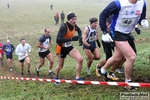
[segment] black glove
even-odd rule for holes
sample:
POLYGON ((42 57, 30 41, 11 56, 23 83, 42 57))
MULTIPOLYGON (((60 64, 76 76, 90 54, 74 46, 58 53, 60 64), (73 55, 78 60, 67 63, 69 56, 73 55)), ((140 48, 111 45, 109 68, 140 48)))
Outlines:
POLYGON ((137 27, 136 26, 135 30, 137 34, 140 34, 141 32, 139 28, 137 27))
POLYGON ((114 48, 115 47, 115 43, 113 42, 110 43, 111 48, 114 48))
POLYGON ((79 38, 79 46, 81 46, 83 44, 82 39, 83 38, 79 38))
POLYGON ((134 36, 131 34, 129 34, 129 39, 133 41, 134 40, 135 40, 134 36))
POLYGON ((96 41, 99 48, 101 47, 101 45, 98 39, 96 41))
POLYGON ((89 48, 91 51, 92 52, 94 52, 95 48, 90 45, 89 48))
POLYGON ((72 41, 78 41, 79 37, 80 36, 74 36, 73 38, 72 36, 72 41))

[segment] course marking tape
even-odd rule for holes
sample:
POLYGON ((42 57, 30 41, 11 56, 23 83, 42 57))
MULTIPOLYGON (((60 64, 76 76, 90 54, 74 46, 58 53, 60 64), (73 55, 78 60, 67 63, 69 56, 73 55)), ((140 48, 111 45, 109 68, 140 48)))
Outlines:
POLYGON ((146 87, 150 88, 150 83, 132 83, 118 82, 104 82, 96 81, 92 81, 84 80, 86 81, 82 80, 84 81, 71 80, 67 80, 61 79, 62 80, 58 79, 56 80, 52 79, 38 78, 30 78, 16 77, 2 76, 0 76, 0 79, 4 79, 17 80, 21 80, 34 81, 49 82, 55 82, 64 83, 79 84, 84 84, 89 85, 90 84, 99 85, 103 85, 118 86, 129 86, 142 87, 146 87))
POLYGON ((136 41, 134 42, 146 40, 150 39, 150 37, 146 37, 148 38, 141 38, 133 40, 136 41))

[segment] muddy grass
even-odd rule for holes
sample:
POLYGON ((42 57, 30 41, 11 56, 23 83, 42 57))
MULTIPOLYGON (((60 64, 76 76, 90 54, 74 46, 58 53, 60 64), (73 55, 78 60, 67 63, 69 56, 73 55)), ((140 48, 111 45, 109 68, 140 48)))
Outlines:
MULTIPOLYGON (((40 76, 38 76, 36 75, 36 71, 32 72, 32 75, 28 75, 26 71, 24 74, 24 76, 21 76, 21 74, 14 70, 11 72, 7 66, 0 66, 0 76, 5 76, 20 77, 27 77, 36 78, 40 78, 53 79, 53 76, 50 74, 46 73, 43 75, 44 74, 40 74, 40 76)), ((144 73, 144 75, 139 73, 138 69, 133 69, 132 76, 132 80, 133 82, 137 82, 150 83, 150 77, 145 75, 144 73)), ((102 81, 101 77, 97 77, 94 73, 94 76, 93 74, 91 75, 84 75, 83 78, 85 80, 100 81, 102 81)), ((120 74, 116 73, 115 74, 119 79, 120 82, 124 81, 124 74, 120 74)), ((59 78, 62 79, 70 80, 70 77, 69 76, 67 77, 60 76, 59 78)))

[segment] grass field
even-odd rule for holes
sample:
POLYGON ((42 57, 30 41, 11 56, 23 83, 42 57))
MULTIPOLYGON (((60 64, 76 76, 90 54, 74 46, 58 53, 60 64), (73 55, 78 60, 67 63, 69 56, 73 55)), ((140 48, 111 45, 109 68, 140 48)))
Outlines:
MULTIPOLYGON (((8 37, 12 43, 16 46, 18 45, 21 38, 25 38, 28 43, 32 46, 31 65, 31 72, 33 73, 32 77, 36 77, 35 67, 39 64, 39 59, 37 51, 36 43, 41 35, 43 34, 46 27, 50 27, 52 39, 54 43, 54 45, 50 47, 52 54, 55 54, 56 36, 61 23, 55 26, 54 16, 57 11, 60 14, 63 10, 66 16, 68 12, 75 12, 77 16, 77 24, 82 30, 89 24, 88 20, 92 17, 98 17, 100 13, 108 3, 103 0, 97 2, 97 0, 37 0, 0 0, 0 38, 4 44, 8 37), (53 4, 53 10, 50 10, 50 5, 53 4), (8 10, 7 3, 9 3, 10 7, 8 10)), ((52 83, 37 82, 29 81, 24 81, 4 80, 0 79, 0 100, 120 100, 120 92, 127 92, 123 87, 111 86, 89 85, 78 85, 63 83, 57 86, 52 83)), ((150 49, 150 39, 145 40, 141 40, 136 43, 137 50, 138 52, 136 61, 134 65, 134 72, 132 75, 133 81, 138 82, 150 82, 150 78, 149 74, 150 70, 150 63, 148 58, 150 49)), ((76 63, 72 58, 68 56, 65 61, 65 67, 61 70, 60 75, 61 79, 75 79, 75 67, 76 63)), ((0 76, 20 76, 20 67, 19 62, 16 55, 14 53, 13 68, 13 72, 9 72, 9 68, 7 66, 6 62, 6 58, 4 58, 5 65, 0 67, 0 76)), ((95 75, 95 66, 99 61, 94 61, 91 67, 92 75, 88 76, 85 69, 86 64, 86 60, 84 60, 81 75, 82 78, 86 80, 97 81, 101 81, 101 79, 95 75)), ((134 31, 132 32, 135 38, 135 39, 144 38, 150 38, 150 28, 144 29, 139 26, 142 32, 141 35, 137 35, 134 31)), ((45 64, 40 71, 40 78, 52 78, 52 76, 47 76, 48 72, 48 65, 47 60, 45 64)), ((78 46, 78 42, 74 42, 74 46, 81 51, 82 56, 84 56, 84 52, 81 47, 78 46)), ((150 88, 139 88, 136 92, 149 92, 150 88)), ((150 22, 150 9, 147 5, 147 18, 150 22)), ((100 48, 101 57, 100 62, 103 58, 104 60, 105 56, 102 48, 100 48)), ((124 75, 118 74, 116 75, 122 79, 119 81, 124 81, 124 75)), ((54 66, 53 71, 57 64, 57 59, 54 55, 54 66)), ((149 0, 146 0, 148 6, 150 4, 149 0)), ((99 27, 99 35, 101 38, 101 32, 99 27)), ((27 74, 23 77, 29 77, 27 74)), ((107 1, 110 2, 110 0, 107 1)))

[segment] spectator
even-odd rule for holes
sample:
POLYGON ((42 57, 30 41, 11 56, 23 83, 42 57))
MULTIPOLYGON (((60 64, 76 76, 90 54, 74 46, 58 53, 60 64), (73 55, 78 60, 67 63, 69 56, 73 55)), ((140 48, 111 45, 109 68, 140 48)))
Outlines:
POLYGON ((64 23, 65 15, 63 11, 62 12, 60 16, 61 16, 61 23, 64 23))
POLYGON ((50 6, 50 10, 53 10, 53 5, 51 4, 50 6))
POLYGON ((56 24, 60 23, 59 22, 59 16, 58 11, 55 16, 56 18, 56 24))
POLYGON ((9 7, 9 2, 7 5, 8 9, 9 7))

